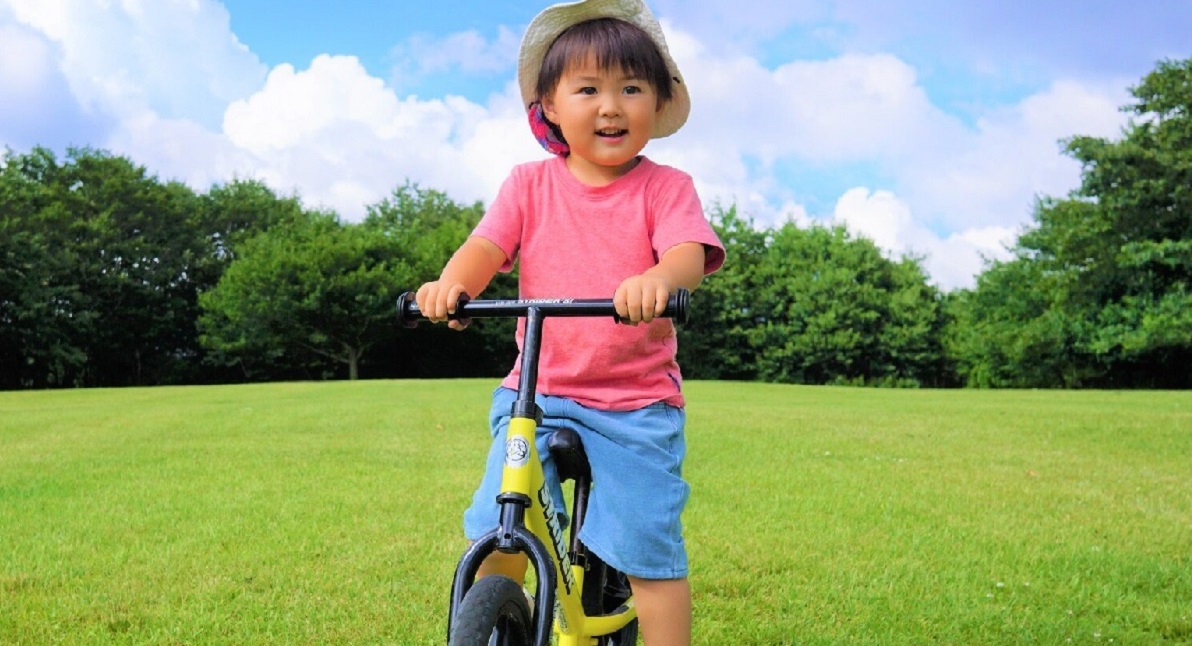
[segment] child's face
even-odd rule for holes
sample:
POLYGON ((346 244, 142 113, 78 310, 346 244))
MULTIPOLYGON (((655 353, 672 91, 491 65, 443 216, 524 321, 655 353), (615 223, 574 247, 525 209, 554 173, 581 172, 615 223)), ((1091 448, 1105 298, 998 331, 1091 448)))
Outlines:
POLYGON ((567 165, 581 181, 597 185, 607 183, 623 175, 636 165, 636 158, 651 137, 660 103, 656 92, 647 81, 629 76, 620 69, 601 70, 596 64, 593 56, 584 61, 570 66, 561 77, 554 93, 542 101, 546 117, 559 126, 570 149, 567 165))

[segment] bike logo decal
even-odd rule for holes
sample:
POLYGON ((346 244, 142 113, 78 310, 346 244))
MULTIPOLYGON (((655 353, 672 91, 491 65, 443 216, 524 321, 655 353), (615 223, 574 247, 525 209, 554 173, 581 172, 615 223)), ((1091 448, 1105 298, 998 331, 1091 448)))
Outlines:
POLYGON ((561 526, 550 491, 545 483, 538 490, 538 500, 549 535, 558 560, 559 572, 567 592, 569 595, 577 583, 571 570, 571 564, 570 555, 564 537, 564 532, 561 526))
POLYGON ((518 306, 548 305, 559 304, 570 304, 576 301, 570 297, 563 299, 533 299, 511 300, 503 300, 495 301, 494 304, 499 307, 518 306))
POLYGON ((507 440, 505 460, 507 466, 514 468, 520 468, 527 464, 530 452, 528 444, 524 438, 518 437, 512 437, 507 440))

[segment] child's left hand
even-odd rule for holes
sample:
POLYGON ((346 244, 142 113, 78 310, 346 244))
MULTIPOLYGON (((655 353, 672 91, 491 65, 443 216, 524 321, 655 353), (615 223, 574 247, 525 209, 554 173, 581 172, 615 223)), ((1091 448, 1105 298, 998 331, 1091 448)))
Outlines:
POLYGON ((628 325, 636 325, 643 322, 648 323, 663 313, 666 307, 672 287, 664 277, 647 273, 625 279, 614 293, 614 306, 619 317, 628 325))
POLYGON ((617 315, 625 322, 633 326, 642 322, 649 323, 664 312, 671 292, 681 287, 694 291, 702 281, 705 258, 704 246, 700 243, 686 242, 674 246, 665 252, 658 264, 639 275, 624 280, 616 291, 613 299, 617 315))

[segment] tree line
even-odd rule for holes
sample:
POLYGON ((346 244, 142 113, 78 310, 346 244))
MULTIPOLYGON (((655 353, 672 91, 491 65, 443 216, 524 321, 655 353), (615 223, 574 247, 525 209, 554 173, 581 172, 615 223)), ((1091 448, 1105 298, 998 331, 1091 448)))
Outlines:
MULTIPOLYGON (((414 332, 396 328, 393 309, 398 294, 433 278, 483 214, 482 203, 459 204, 441 192, 406 183, 375 204, 359 223, 346 222, 330 211, 305 208, 297 196, 279 195, 259 181, 237 179, 200 193, 178 182, 162 181, 127 158, 88 148, 70 149, 62 160, 44 147, 0 157, 0 389, 218 383, 294 379, 495 376, 508 369, 515 355, 510 321, 478 321, 462 334, 431 325, 414 332)), ((787 383, 949 387, 1190 387, 1192 371, 1192 61, 1163 61, 1132 90, 1131 121, 1116 140, 1077 136, 1065 141, 1066 152, 1082 164, 1082 184, 1066 197, 1040 197, 1030 226, 1015 243, 1010 260, 987 263, 974 288, 944 292, 930 284, 919 257, 888 257, 869 240, 832 225, 761 227, 731 206, 713 205, 707 215, 726 245, 729 261, 694 295, 691 321, 680 332, 680 360, 687 378, 762 380, 787 383)), ((515 296, 516 274, 501 274, 485 295, 515 296)))

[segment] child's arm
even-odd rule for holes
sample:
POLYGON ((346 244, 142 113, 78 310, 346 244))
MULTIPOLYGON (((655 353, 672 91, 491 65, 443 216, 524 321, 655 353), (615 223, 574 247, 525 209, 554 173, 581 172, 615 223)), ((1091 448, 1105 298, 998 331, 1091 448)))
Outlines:
POLYGON ((677 244, 665 252, 658 264, 639 275, 624 280, 615 292, 614 305, 619 316, 634 325, 640 322, 649 322, 664 311, 670 294, 681 287, 693 291, 699 286, 704 276, 705 258, 704 245, 694 242, 677 244))
MULTIPOLYGON (((472 297, 479 296, 506 260, 506 255, 496 244, 482 237, 470 236, 455 253, 444 268, 439 279, 422 285, 415 296, 420 312, 433 322, 446 321, 449 313, 454 313, 456 303, 463 292, 472 297)), ((466 326, 452 320, 448 326, 456 330, 461 330, 466 326)))

